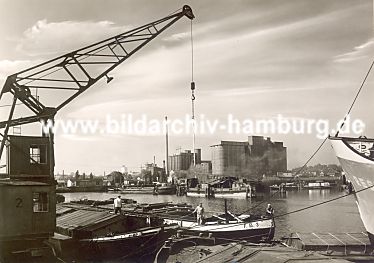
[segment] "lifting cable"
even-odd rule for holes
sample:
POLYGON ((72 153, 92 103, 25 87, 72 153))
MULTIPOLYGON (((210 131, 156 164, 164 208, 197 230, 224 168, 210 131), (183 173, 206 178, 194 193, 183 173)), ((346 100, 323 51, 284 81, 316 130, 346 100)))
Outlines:
POLYGON ((196 125, 195 122, 195 106, 194 102, 196 97, 195 96, 195 91, 194 72, 194 56, 193 37, 193 22, 191 19, 190 24, 190 35, 191 55, 191 104, 192 114, 191 112, 192 126, 193 140, 192 145, 193 159, 193 163, 194 167, 196 165, 195 140, 196 125))
POLYGON ((193 22, 191 19, 190 24, 190 35, 191 51, 191 83, 194 83, 194 53, 193 36, 193 22))

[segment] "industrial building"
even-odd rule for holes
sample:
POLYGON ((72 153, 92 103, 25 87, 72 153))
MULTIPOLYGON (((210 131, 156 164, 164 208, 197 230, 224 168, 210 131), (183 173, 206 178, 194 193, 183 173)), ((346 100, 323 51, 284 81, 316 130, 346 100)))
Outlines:
MULTIPOLYGON (((194 154, 189 150, 184 151, 186 152, 180 152, 179 154, 175 154, 171 156, 168 156, 168 167, 169 171, 181 171, 181 170, 185 171, 189 170, 190 167, 193 163, 193 156, 194 154)), ((201 149, 197 149, 195 150, 196 160, 196 164, 200 164, 201 162, 201 149)))
POLYGON ((287 172, 287 154, 286 147, 283 146, 283 142, 272 142, 269 137, 265 138, 262 136, 249 136, 247 141, 243 142, 229 141, 223 141, 219 144, 211 146, 212 156, 212 174, 219 176, 236 176, 248 178, 257 178, 265 174, 270 175, 276 174, 278 172, 287 172))

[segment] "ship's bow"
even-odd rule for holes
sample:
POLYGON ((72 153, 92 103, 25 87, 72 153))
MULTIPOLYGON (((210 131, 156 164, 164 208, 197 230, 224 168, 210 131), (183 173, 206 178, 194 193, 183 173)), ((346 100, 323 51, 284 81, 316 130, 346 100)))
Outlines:
POLYGON ((357 203, 360 215, 364 225, 369 235, 371 243, 374 244, 374 190, 373 184, 374 180, 374 163, 373 152, 374 139, 360 138, 329 137, 330 141, 337 157, 345 173, 346 177, 353 185, 357 199, 357 203))

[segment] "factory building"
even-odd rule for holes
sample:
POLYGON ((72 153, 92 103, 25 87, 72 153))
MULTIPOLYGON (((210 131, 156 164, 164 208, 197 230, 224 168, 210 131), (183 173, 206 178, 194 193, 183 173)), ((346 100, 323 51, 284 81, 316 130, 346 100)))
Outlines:
POLYGON ((243 142, 229 141, 223 141, 219 144, 211 146, 212 156, 212 174, 219 176, 236 176, 248 178, 258 178, 263 175, 273 175, 279 172, 287 172, 287 154, 286 147, 283 146, 283 142, 272 142, 269 137, 265 138, 262 136, 249 136, 247 141, 243 142))
MULTIPOLYGON (((169 171, 180 171, 182 170, 187 171, 193 163, 193 153, 189 150, 184 151, 186 152, 180 152, 182 153, 171 155, 173 156, 168 156, 168 166, 169 171)), ((196 164, 200 164, 201 162, 201 149, 197 149, 195 150, 196 158, 196 164)))

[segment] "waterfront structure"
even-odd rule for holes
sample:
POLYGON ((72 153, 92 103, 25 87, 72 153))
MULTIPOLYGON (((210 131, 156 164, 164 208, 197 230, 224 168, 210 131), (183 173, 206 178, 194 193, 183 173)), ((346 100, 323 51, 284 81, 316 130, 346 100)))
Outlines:
POLYGON ((207 160, 201 160, 201 163, 196 165, 196 166, 199 170, 201 173, 206 174, 211 174, 212 170, 212 162, 207 160))
POLYGON ((287 154, 286 147, 283 146, 283 142, 272 142, 269 137, 265 138, 262 136, 249 136, 247 141, 242 142, 232 141, 223 141, 219 144, 211 146, 212 156, 212 174, 216 176, 236 176, 250 178, 257 178, 264 175, 273 175, 279 172, 287 172, 287 154))
POLYGON ((124 183, 124 177, 122 173, 118 171, 114 171, 112 172, 106 176, 107 184, 108 185, 112 186, 119 187, 124 183))
POLYGON ((76 179, 70 178, 72 179, 68 179, 66 185, 68 187, 88 187, 101 186, 105 185, 103 183, 103 179, 101 178, 96 178, 80 179, 76 179))
POLYGON ((144 180, 146 184, 151 184, 154 182, 166 182, 167 180, 166 171, 165 173, 165 168, 159 167, 156 164, 152 163, 148 163, 145 165, 145 169, 141 172, 144 174, 144 180))
MULTIPOLYGON (((194 158, 193 153, 189 150, 184 151, 186 152, 180 152, 182 153, 171 155, 173 156, 168 156, 168 166, 170 171, 185 171, 189 170, 189 169, 193 163, 194 158)), ((201 149, 195 149, 195 163, 196 165, 201 164, 201 149)))

